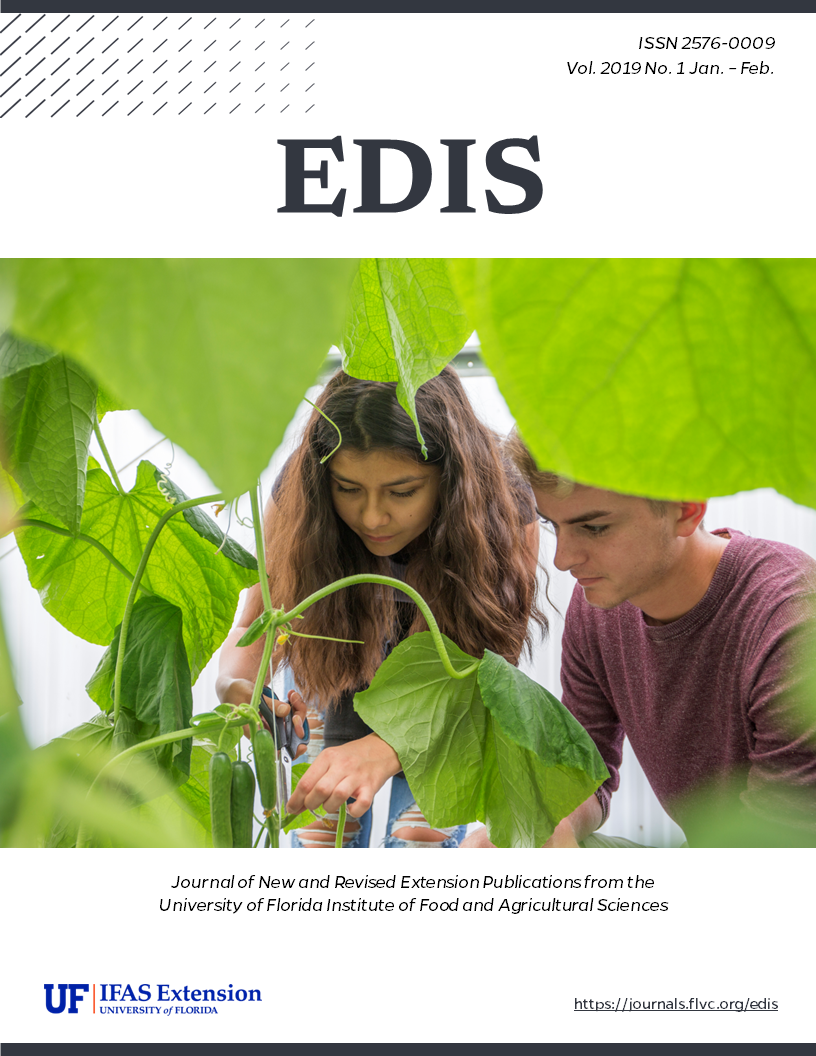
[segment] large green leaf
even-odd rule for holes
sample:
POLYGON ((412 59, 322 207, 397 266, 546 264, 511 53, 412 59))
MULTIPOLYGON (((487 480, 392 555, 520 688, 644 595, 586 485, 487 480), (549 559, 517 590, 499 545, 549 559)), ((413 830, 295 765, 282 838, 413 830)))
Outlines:
MULTIPOLYGON (((414 796, 432 827, 444 827, 479 820, 486 822, 490 839, 499 846, 538 846, 547 840, 558 822, 592 794, 609 775, 589 735, 553 696, 498 656, 487 651, 476 672, 461 681, 446 675, 429 632, 422 632, 402 642, 382 664, 368 690, 354 696, 356 711, 397 753, 414 796)), ((446 646, 455 669, 462 670, 474 661, 447 638, 446 646)))
POLYGON ((0 374, 2 389, 0 412, 2 431, 0 443, 3 459, 27 497, 73 532, 79 528, 85 487, 89 443, 93 427, 97 395, 96 385, 80 366, 37 345, 22 341, 7 333, 0 337, 0 374))
POLYGON ((183 446, 230 497, 250 489, 278 445, 305 391, 314 382, 331 344, 339 337, 355 261, 339 259, 218 259, 174 260, 122 259, 28 259, 17 262, 15 274, 16 296, 13 329, 24 338, 50 345, 81 363, 107 392, 125 406, 138 407, 154 426, 183 446))
POLYGON ((106 754, 113 744, 113 725, 110 717, 103 712, 98 712, 87 721, 55 738, 51 743, 65 742, 70 744, 71 749, 77 758, 86 758, 99 750, 106 754))
POLYGON ((20 717, 19 699, 16 690, 2 620, 0 620, 0 844, 4 831, 13 819, 18 808, 25 776, 29 766, 32 753, 26 738, 20 717))
POLYGON ((343 369, 353 377, 386 382, 397 382, 397 398, 417 426, 417 437, 425 450, 415 410, 415 394, 420 385, 437 375, 461 348, 472 330, 453 290, 445 261, 431 258, 363 259, 353 284, 350 309, 342 341, 343 369))
MULTIPOLYGON (((70 771, 71 776, 78 776, 87 770, 98 771, 110 757, 113 740, 113 726, 110 717, 100 712, 87 721, 61 735, 49 744, 45 751, 51 751, 56 747, 63 747, 65 757, 70 757, 73 761, 70 771)), ((75 816, 57 811, 55 815, 49 837, 45 844, 50 847, 72 847, 76 844, 78 823, 75 816)))
POLYGON ((210 831, 199 821, 198 810, 194 812, 188 809, 185 801, 180 798, 180 793, 189 786, 189 782, 164 795, 156 797, 134 808, 134 813, 141 823, 156 826, 173 826, 183 834, 181 846, 203 848, 212 846, 210 831))
POLYGON ((15 515, 24 502, 24 498, 20 489, 13 477, 0 466, 0 537, 4 537, 15 528, 15 515))
POLYGON ((166 809, 170 810, 170 802, 195 822, 201 830, 200 837, 202 845, 211 845, 211 831, 209 785, 209 764, 215 749, 207 741, 207 747, 203 746, 196 739, 193 744, 190 762, 190 773, 187 781, 167 796, 166 809))
POLYGON ((41 365, 54 358, 57 354, 51 349, 21 340, 8 331, 3 331, 0 335, 0 378, 6 378, 20 371, 27 370, 34 366, 41 365))
POLYGON ((816 260, 667 260, 488 259, 451 261, 451 273, 468 314, 479 333, 484 356, 539 465, 595 486, 661 498, 701 498, 771 485, 799 502, 816 505, 816 260))
MULTIPOLYGON (((69 630, 97 644, 108 644, 121 620, 131 581, 90 540, 100 545, 133 576, 151 531, 169 506, 157 486, 157 469, 145 460, 139 466, 133 490, 123 496, 105 473, 90 459, 81 529, 83 538, 66 538, 43 527, 22 527, 16 533, 32 585, 39 591, 44 607, 69 630)), ((185 645, 194 681, 230 630, 240 591, 257 581, 257 573, 236 562, 196 530, 179 514, 169 519, 152 551, 142 582, 147 589, 178 606, 183 613, 185 645)), ((29 509, 28 519, 51 524, 54 519, 36 509, 29 509)))
MULTIPOLYGON (((94 782, 102 766, 110 761, 113 732, 109 717, 100 714, 37 750, 18 751, 13 773, 4 764, 0 769, 0 842, 7 846, 36 846, 63 847, 74 845, 79 825, 83 823, 87 840, 94 846, 196 846, 202 841, 191 838, 189 827, 179 823, 179 818, 165 814, 143 815, 139 806, 146 794, 163 796, 171 786, 144 758, 136 757, 126 765, 113 765, 101 781, 94 782)), ((0 757, 8 745, 8 715, 0 719, 0 757)))
MULTIPOLYGON (((188 728, 192 717, 191 677, 183 637, 182 613, 178 607, 157 596, 138 598, 132 609, 122 670, 121 708, 113 732, 113 745, 119 751, 156 736, 188 728)), ((121 624, 87 687, 91 696, 103 711, 110 712, 113 706, 113 680, 120 644, 121 624)), ((145 758, 150 758, 157 767, 168 772, 176 783, 183 783, 188 777, 192 742, 191 738, 149 749, 145 758)))
MULTIPOLYGON (((504 732, 514 743, 533 753, 548 766, 567 772, 586 774, 592 783, 587 796, 608 778, 609 774, 599 753, 585 731, 566 708, 549 692, 498 655, 486 650, 477 673, 478 684, 485 704, 504 732)), ((554 785, 547 801, 552 805, 557 804, 559 789, 554 785)))
POLYGON ((182 633, 182 612, 162 598, 153 596, 139 599, 133 607, 122 669, 122 699, 141 722, 158 724, 160 734, 187 727, 192 717, 192 699, 190 675, 182 633))
POLYGON ((7 707, 4 700, 0 705, 0 842, 1 844, 3 831, 9 826, 17 811, 23 782, 30 763, 31 749, 27 742, 17 708, 7 707))
MULTIPOLYGON (((257 559, 221 529, 211 517, 199 505, 182 510, 182 515, 187 523, 203 538, 214 544, 216 548, 232 561, 241 566, 257 573, 258 568, 257 559)), ((185 502, 189 497, 164 474, 155 469, 155 479, 165 494, 172 497, 177 502, 185 502)))
POLYGON ((211 742, 194 739, 189 765, 189 776, 185 782, 164 795, 158 797, 137 808, 141 819, 161 819, 169 821, 184 829, 188 846, 212 847, 209 796, 209 761, 216 747, 211 742))
POLYGON ((8 654, 3 623, 0 618, 0 844, 4 830, 10 825, 18 807, 24 778, 30 763, 32 752, 24 733, 20 719, 20 702, 14 682, 11 658, 8 654))

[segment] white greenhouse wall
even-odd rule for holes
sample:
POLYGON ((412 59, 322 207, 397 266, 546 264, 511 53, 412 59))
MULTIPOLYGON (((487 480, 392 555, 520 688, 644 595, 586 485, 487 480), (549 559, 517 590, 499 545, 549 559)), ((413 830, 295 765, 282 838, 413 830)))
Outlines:
MULTIPOLYGON (((88 718, 96 709, 83 688, 105 649, 73 637, 45 612, 29 583, 23 563, 10 537, 0 543, 0 589, 4 618, 17 686, 24 704, 23 719, 32 743, 41 744, 88 718)), ((816 557, 816 511, 799 506, 767 489, 711 501, 707 518, 709 528, 731 526, 752 535, 787 542, 816 557)), ((621 776, 621 788, 613 800, 611 817, 604 831, 652 846, 677 846, 683 835, 659 806, 627 742, 621 776)), ((120 412, 108 416, 101 424, 116 467, 125 465, 161 438, 137 412, 120 412)), ((551 629, 547 642, 537 645, 532 661, 521 664, 527 673, 560 697, 560 647, 563 616, 546 606, 551 629)), ((145 456, 162 467, 173 457, 173 478, 189 495, 206 494, 216 489, 194 460, 165 441, 145 456)), ((492 377, 464 377, 464 382, 481 418, 502 434, 512 426, 512 419, 492 377)), ((561 614, 565 613, 574 580, 552 568, 552 536, 542 530, 542 561, 550 571, 549 597, 561 614)), ((214 689, 217 655, 200 677, 194 689, 195 711, 209 710, 216 702, 214 689)), ((263 479, 267 490, 292 446, 292 438, 309 407, 304 404, 263 479)), ((252 532, 235 524, 229 530, 248 550, 253 548, 252 532)), ((136 468, 134 463, 121 474, 124 487, 132 486, 136 468)), ((384 811, 382 802, 375 814, 375 846, 384 811)))

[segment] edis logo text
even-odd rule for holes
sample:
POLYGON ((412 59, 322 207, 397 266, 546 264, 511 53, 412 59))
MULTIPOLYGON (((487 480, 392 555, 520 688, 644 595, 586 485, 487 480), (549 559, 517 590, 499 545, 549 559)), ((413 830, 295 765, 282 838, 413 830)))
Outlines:
MULTIPOLYGON (((432 186, 433 170, 430 157, 422 147, 410 141, 391 139, 354 139, 354 144, 360 147, 360 204, 353 209, 353 213, 396 213, 411 210, 424 201, 432 186), (383 201, 382 164, 384 153, 401 155, 409 164, 411 176, 410 189, 400 201, 383 201)), ((318 181, 320 189, 328 189, 330 184, 328 151, 333 155, 333 171, 345 160, 342 136, 331 139, 307 139, 277 140, 285 148, 285 204, 276 211, 283 213, 331 213, 338 217, 343 215, 346 193, 345 187, 339 189, 331 202, 306 203, 306 181, 318 181), (319 150, 324 154, 317 168, 312 167, 318 162, 305 160, 307 149, 311 160, 319 150)), ((489 212, 503 214, 525 213, 537 207, 543 197, 543 185, 538 175, 528 168, 510 163, 504 156, 506 150, 520 150, 536 163, 540 161, 538 136, 527 138, 507 138, 490 145, 486 151, 484 163, 489 175, 501 182, 518 187, 525 193, 520 203, 503 202, 489 189, 484 192, 489 212)), ((440 209, 441 213, 473 214, 477 209, 468 202, 468 178, 469 148, 476 145, 475 139, 444 139, 439 141, 447 150, 447 204, 440 209)))

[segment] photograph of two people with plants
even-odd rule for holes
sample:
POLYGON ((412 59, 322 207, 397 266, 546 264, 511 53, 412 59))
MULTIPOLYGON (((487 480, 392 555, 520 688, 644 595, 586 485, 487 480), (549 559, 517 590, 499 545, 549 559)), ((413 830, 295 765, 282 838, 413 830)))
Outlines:
POLYGON ((5 545, 0 563, 4 632, 0 647, 0 844, 7 847, 447 848, 451 847, 816 846, 816 415, 816 263, 811 259, 25 259, 0 261, 0 511, 5 545))

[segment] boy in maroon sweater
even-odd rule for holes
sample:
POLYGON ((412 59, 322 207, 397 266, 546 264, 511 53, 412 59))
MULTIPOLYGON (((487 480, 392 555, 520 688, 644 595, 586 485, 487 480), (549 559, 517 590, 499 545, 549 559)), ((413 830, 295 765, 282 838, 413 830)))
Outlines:
MULTIPOLYGON (((560 823, 546 846, 575 847, 605 822, 612 793, 618 786, 623 738, 627 736, 659 801, 693 844, 816 845, 816 714, 809 674, 816 657, 816 562, 792 546, 748 537, 728 528, 709 533, 702 526, 706 502, 658 502, 576 484, 538 470, 516 437, 509 442, 511 455, 533 487, 540 515, 552 526, 558 538, 554 564, 577 580, 566 617, 561 668, 563 702, 591 734, 611 773, 608 782, 560 823)), ((483 830, 470 837, 463 846, 488 846, 483 830)))

